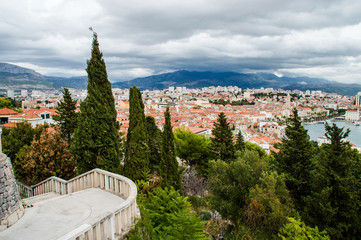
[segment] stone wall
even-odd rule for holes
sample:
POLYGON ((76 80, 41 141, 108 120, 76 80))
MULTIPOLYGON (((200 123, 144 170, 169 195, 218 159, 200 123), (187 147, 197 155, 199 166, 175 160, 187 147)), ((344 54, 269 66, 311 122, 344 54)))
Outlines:
POLYGON ((6 229, 15 223, 23 216, 24 212, 24 208, 23 208, 20 196, 15 179, 10 159, 4 154, 0 152, 0 232, 6 229))

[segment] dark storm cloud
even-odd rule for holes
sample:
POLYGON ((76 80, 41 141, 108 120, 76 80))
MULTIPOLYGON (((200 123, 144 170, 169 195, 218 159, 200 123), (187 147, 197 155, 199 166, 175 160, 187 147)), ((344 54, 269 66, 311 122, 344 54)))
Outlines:
POLYGON ((126 80, 141 76, 181 69, 249 72, 260 71, 278 72, 282 74, 311 76, 346 82, 358 82, 360 78, 361 56, 361 2, 354 0, 293 1, 279 0, 198 0, 188 1, 170 0, 164 1, 147 0, 120 1, 110 0, 55 0, 51 1, 39 0, 19 0, 15 3, 7 1, 1 4, 0 29, 0 62, 11 62, 32 68, 44 74, 85 75, 86 60, 90 57, 91 35, 87 27, 92 26, 99 35, 100 46, 106 60, 108 73, 111 80, 126 80))

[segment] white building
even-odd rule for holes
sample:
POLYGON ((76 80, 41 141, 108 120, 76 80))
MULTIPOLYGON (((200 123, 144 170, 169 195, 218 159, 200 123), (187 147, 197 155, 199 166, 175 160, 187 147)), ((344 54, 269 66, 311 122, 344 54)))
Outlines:
POLYGON ((21 97, 27 97, 28 95, 28 90, 26 90, 22 89, 21 92, 21 97))
POLYGON ((15 97, 15 93, 14 90, 12 90, 8 89, 7 92, 7 97, 10 98, 14 98, 15 97))
POLYGON ((359 108, 360 107, 361 93, 361 92, 357 92, 359 93, 356 95, 356 107, 359 108))
POLYGON ((347 110, 345 115, 345 119, 346 121, 350 121, 354 122, 355 121, 359 121, 360 117, 359 111, 358 109, 356 110, 347 110))
POLYGON ((48 124, 55 124, 55 122, 53 119, 53 115, 57 115, 57 114, 55 109, 48 109, 42 108, 44 109, 31 109, 27 110, 22 113, 19 113, 10 117, 9 118, 9 122, 17 123, 22 122, 26 122, 31 123, 32 127, 36 127, 38 125, 47 123, 48 124))

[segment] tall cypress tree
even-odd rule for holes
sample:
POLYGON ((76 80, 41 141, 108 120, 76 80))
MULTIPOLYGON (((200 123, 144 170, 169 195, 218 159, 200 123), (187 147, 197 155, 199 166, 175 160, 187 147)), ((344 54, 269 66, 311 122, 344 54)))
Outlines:
POLYGON ((71 149, 74 156, 77 162, 77 167, 79 174, 95 168, 101 168, 113 172, 119 172, 120 166, 120 147, 119 124, 116 118, 117 113, 115 109, 114 98, 112 94, 110 81, 109 83, 105 64, 102 54, 99 49, 99 45, 96 33, 94 31, 91 54, 91 58, 87 63, 88 82, 87 93, 87 98, 81 103, 80 110, 81 110, 78 121, 78 125, 74 135, 73 143, 71 149))
POLYGON ((61 135, 64 140, 68 142, 69 146, 71 143, 71 139, 72 141, 73 134, 77 126, 77 113, 75 112, 76 108, 76 105, 77 101, 72 99, 71 95, 68 89, 69 88, 64 88, 63 95, 63 101, 60 102, 56 108, 57 111, 59 115, 56 115, 53 117, 55 121, 57 121, 60 127, 61 135))
POLYGON ((155 171, 159 172, 159 167, 161 162, 162 156, 161 157, 162 141, 161 132, 157 126, 156 126, 154 117, 148 116, 146 116, 146 126, 148 134, 148 145, 150 150, 149 161, 150 170, 154 172, 155 171))
POLYGON ((128 177, 134 181, 139 180, 143 180, 147 181, 149 176, 149 148, 147 143, 148 139, 146 127, 145 123, 144 106, 141 96, 140 90, 134 85, 129 92, 129 126, 127 134, 126 148, 124 168, 124 175, 128 177))
POLYGON ((235 157, 235 150, 233 140, 233 136, 232 131, 225 115, 222 111, 218 116, 217 122, 214 123, 214 126, 212 130, 212 134, 215 136, 211 138, 212 144, 212 151, 215 156, 216 159, 219 159, 224 161, 229 162, 233 161, 235 157))
POLYGON ((171 124, 171 119, 168 105, 164 114, 165 118, 165 125, 164 123, 162 138, 163 136, 162 149, 162 160, 161 169, 160 173, 161 173, 162 186, 167 188, 173 187, 177 190, 181 190, 181 180, 175 153, 175 148, 174 137, 171 124))

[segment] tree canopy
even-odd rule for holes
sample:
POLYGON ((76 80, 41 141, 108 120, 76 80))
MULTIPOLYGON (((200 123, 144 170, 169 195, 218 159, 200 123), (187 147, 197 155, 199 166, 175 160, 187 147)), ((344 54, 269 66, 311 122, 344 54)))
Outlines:
POLYGON ((143 196, 138 201, 140 206, 142 217, 139 223, 125 238, 130 240, 161 239, 187 240, 192 239, 199 240, 208 239, 203 232, 204 223, 196 216, 196 213, 191 211, 190 203, 177 191, 172 188, 168 189, 156 188, 147 197, 143 196))
POLYGON ((44 129, 41 134, 39 139, 34 139, 30 146, 27 146, 21 149, 18 154, 18 160, 17 165, 21 167, 23 174, 22 179, 26 184, 31 185, 38 183, 49 177, 54 176, 66 179, 74 177, 76 172, 75 168, 76 164, 69 150, 68 143, 63 140, 59 129, 55 128, 50 131, 48 129, 44 129))
POLYGON ((308 136, 307 131, 302 125, 298 113, 297 109, 293 109, 293 114, 287 121, 286 134, 286 138, 282 140, 282 144, 275 145, 275 147, 279 149, 279 152, 274 154, 275 160, 275 166, 278 172, 286 175, 286 185, 289 190, 294 201, 297 209, 302 209, 304 204, 303 203, 302 198, 306 196, 310 193, 310 172, 312 167, 312 163, 311 159, 314 151, 314 147, 308 136))
POLYGON ((168 105, 164 114, 165 120, 162 136, 162 157, 161 170, 160 174, 161 176, 162 186, 170 188, 172 187, 177 190, 181 190, 181 181, 178 163, 176 158, 175 149, 175 145, 173 132, 171 124, 171 119, 168 105))
POLYGON ((148 135, 146 127, 145 117, 144 112, 144 105, 142 99, 140 90, 134 85, 129 92, 129 126, 127 134, 126 147, 124 167, 124 175, 128 177, 134 181, 141 180, 149 181, 149 155, 150 153, 148 143, 148 135))
POLYGON ((245 148, 246 147, 245 144, 244 138, 241 130, 240 130, 237 135, 236 138, 235 149, 239 151, 243 151, 245 148))
POLYGON ((199 173, 205 174, 208 167, 208 163, 211 158, 211 140, 207 138, 203 135, 198 135, 184 129, 180 128, 175 130, 174 138, 175 136, 176 155, 189 166, 194 166, 199 173))
POLYGON ((212 131, 213 137, 211 138, 212 144, 212 151, 216 159, 219 159, 224 161, 229 162, 234 160, 235 153, 235 149, 234 147, 232 129, 231 131, 230 125, 224 113, 222 111, 218 116, 217 120, 214 124, 212 131))
POLYGON ((329 125, 325 123, 326 136, 331 143, 322 145, 317 153, 314 157, 314 168, 311 173, 312 175, 310 188, 312 192, 306 199, 305 209, 302 214, 303 218, 307 224, 317 226, 321 229, 325 229, 332 239, 356 239, 361 233, 361 218, 360 214, 361 208, 361 198, 360 194, 361 184, 361 160, 360 153, 350 148, 352 147, 343 139, 348 135, 349 131, 339 127, 335 124, 329 125))
POLYGON ((291 216, 293 212, 293 208, 292 201, 286 188, 283 177, 272 171, 269 168, 266 157, 260 157, 256 151, 246 150, 242 152, 238 152, 235 161, 228 163, 221 161, 210 161, 209 188, 211 195, 211 206, 220 213, 223 218, 230 220, 234 229, 233 231, 238 232, 243 226, 247 226, 252 229, 258 229, 272 233, 276 233, 281 225, 286 222, 286 217, 291 216))
POLYGON ((111 85, 108 79, 105 63, 103 59, 103 54, 100 52, 97 34, 93 33, 93 38, 91 54, 91 58, 87 63, 88 83, 86 100, 80 104, 80 112, 78 120, 78 125, 75 131, 71 149, 77 163, 78 172, 81 173, 88 171, 94 168, 99 168, 113 172, 120 172, 120 147, 119 124, 117 121, 114 100, 111 89, 111 85))
POLYGON ((60 115, 54 115, 53 117, 60 127, 62 138, 70 144, 75 130, 77 127, 77 113, 75 112, 76 108, 76 105, 77 101, 72 99, 69 89, 65 88, 64 87, 63 94, 63 101, 60 102, 56 108, 57 112, 60 115))
POLYGON ((159 174, 160 168, 159 170, 162 159, 162 133, 155 123, 155 119, 154 118, 150 116, 146 116, 145 123, 148 135, 148 139, 147 143, 149 148, 150 153, 149 156, 149 166, 151 171, 154 172, 158 172, 159 174))
POLYGON ((289 222, 282 227, 279 232, 278 236, 283 240, 307 240, 311 239, 324 240, 330 240, 330 238, 327 234, 326 231, 319 232, 318 228, 317 227, 313 228, 310 227, 305 225, 305 223, 301 221, 291 217, 287 219, 289 222))
POLYGON ((39 125, 35 128, 32 128, 31 124, 26 122, 21 122, 16 124, 16 128, 3 128, 2 139, 3 151, 11 160, 16 178, 22 182, 28 174, 23 168, 23 164, 19 161, 19 154, 27 150, 30 146, 34 140, 39 140, 40 136, 44 129, 46 129, 50 126, 46 124, 44 125, 39 125))

